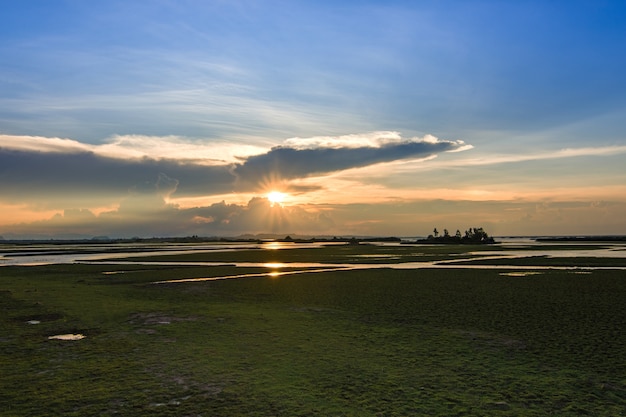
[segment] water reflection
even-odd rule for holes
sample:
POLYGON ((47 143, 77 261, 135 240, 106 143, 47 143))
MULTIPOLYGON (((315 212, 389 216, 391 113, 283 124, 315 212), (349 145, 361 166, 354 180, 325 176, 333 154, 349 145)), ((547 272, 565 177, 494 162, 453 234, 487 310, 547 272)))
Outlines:
POLYGON ((272 262, 268 263, 264 263, 260 265, 266 268, 284 268, 288 266, 289 266, 289 264, 278 262, 272 262))
POLYGON ((608 246, 604 245, 600 247, 591 247, 588 249, 582 249, 578 248, 569 250, 557 249, 550 249, 548 245, 545 249, 529 249, 498 251, 484 251, 470 252, 469 255, 480 256, 474 259, 483 259, 482 257, 494 256, 502 258, 514 258, 534 256, 543 256, 557 258, 587 257, 604 258, 626 258, 626 249, 622 246, 608 246))
MULTIPOLYGON (((182 245, 91 245, 87 248, 76 245, 64 245, 51 247, 43 245, 5 247, 0 254, 0 265, 39 265, 73 263, 103 263, 121 265, 216 266, 231 266, 243 268, 257 267, 266 268, 268 272, 224 276, 165 281, 166 282, 185 282, 254 277, 278 277, 286 275, 344 270, 371 269, 412 269, 435 268, 493 269, 519 273, 524 271, 565 270, 580 272, 605 269, 626 270, 624 266, 604 266, 590 267, 568 266, 539 266, 459 264, 464 261, 481 261, 537 257, 563 257, 626 258, 626 246, 622 244, 577 244, 570 250, 563 249, 564 244, 541 243, 529 240, 509 240, 499 245, 493 246, 494 250, 469 252, 452 259, 434 261, 410 262, 402 262, 402 256, 415 256, 418 252, 407 254, 353 254, 352 257, 362 259, 362 263, 336 264, 338 263, 302 262, 287 263, 283 262, 191 262, 170 261, 156 262, 132 261, 133 257, 247 250, 254 249, 280 250, 328 246, 328 242, 302 243, 270 241, 258 244, 242 243, 225 243, 182 245), (367 263, 368 260, 377 261, 388 259, 391 263, 367 263), (115 259, 126 258, 122 261, 115 259)), ((105 272, 111 275, 124 273, 124 270, 105 272)), ((385 246, 401 246, 396 243, 385 243, 385 246)))
POLYGON ((286 249, 287 247, 287 243, 275 241, 273 241, 269 242, 263 243, 262 247, 263 249, 274 250, 286 249))
MULTIPOLYGON (((526 266, 512 265, 459 265, 436 262, 409 262, 405 263, 385 264, 333 264, 289 263, 289 267, 308 269, 297 269, 286 271, 271 271, 260 273, 254 273, 223 276, 176 279, 155 282, 152 284, 181 283, 212 281, 230 279, 264 277, 277 277, 289 275, 328 272, 346 271, 364 269, 394 269, 398 270, 413 269, 465 269, 488 270, 518 270, 514 272, 504 272, 499 275, 518 276, 519 277, 540 274, 544 271, 555 270, 566 271, 577 274, 584 274, 599 270, 626 270, 624 266, 597 267, 565 266, 536 266, 530 265, 526 266)), ((245 267, 258 266, 260 264, 236 263, 235 266, 244 268, 245 267)))
POLYGON ((505 272, 498 274, 502 276, 519 277, 524 277, 529 276, 542 274, 542 272, 532 271, 526 271, 522 272, 505 272))
POLYGON ((38 245, 10 246, 0 247, 0 266, 12 265, 35 266, 109 260, 120 258, 125 258, 166 255, 175 255, 210 252, 230 252, 244 250, 256 250, 270 249, 274 250, 285 249, 314 248, 332 244, 327 242, 323 243, 318 242, 301 244, 297 243, 268 241, 260 244, 251 244, 247 242, 195 244, 191 245, 179 244, 163 244, 159 245, 147 244, 108 244, 83 246, 71 244, 54 246, 38 245))
POLYGON ((153 282, 153 284, 189 283, 194 282, 214 281, 230 279, 262 277, 270 277, 275 278, 286 275, 290 275, 310 273, 314 273, 336 271, 344 268, 334 268, 313 269, 307 269, 284 271, 272 271, 260 273, 253 273, 232 275, 224 276, 191 278, 166 280, 153 282))
POLYGON ((192 245, 124 245, 118 244, 89 246, 86 250, 85 246, 69 245, 61 245, 57 247, 46 247, 39 245, 3 248, 0 252, 0 266, 11 265, 36 266, 54 264, 62 264, 80 262, 100 261, 109 259, 167 255, 175 255, 208 252, 229 252, 247 249, 260 249, 260 246, 247 243, 233 243, 225 244, 218 243, 214 244, 192 245))

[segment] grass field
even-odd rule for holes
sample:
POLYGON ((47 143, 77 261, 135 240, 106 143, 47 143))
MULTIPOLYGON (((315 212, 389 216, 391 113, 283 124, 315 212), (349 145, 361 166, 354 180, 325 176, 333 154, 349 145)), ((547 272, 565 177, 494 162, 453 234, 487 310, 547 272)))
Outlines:
MULTIPOLYGON (((578 271, 541 270, 537 275, 507 276, 498 270, 432 269, 407 270, 371 269, 188 283, 152 284, 163 280, 265 272, 265 268, 134 265, 65 265, 0 268, 0 416, 64 415, 245 416, 397 416, 426 415, 459 416, 626 416, 626 276, 619 270, 578 271), (50 335, 81 333, 87 337, 76 341, 48 340, 50 335)), ((254 262, 291 260, 316 262, 311 250, 250 253, 254 262)), ((372 254, 370 247, 349 248, 346 258, 372 254)), ((322 250, 317 259, 326 262, 334 253, 322 250)), ((454 253, 450 248, 440 248, 442 260, 454 253)), ((414 253, 423 249, 399 246, 397 250, 414 253)), ((235 251, 226 256, 245 256, 235 251)))

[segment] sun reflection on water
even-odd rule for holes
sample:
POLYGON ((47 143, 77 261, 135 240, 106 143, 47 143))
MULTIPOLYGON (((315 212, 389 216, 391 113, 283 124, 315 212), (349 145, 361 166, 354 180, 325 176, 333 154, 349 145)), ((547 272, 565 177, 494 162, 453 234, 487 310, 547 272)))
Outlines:
POLYGON ((287 264, 279 262, 268 262, 270 263, 265 263, 264 262, 263 267, 268 268, 275 269, 279 268, 283 268, 287 266, 287 264))
POLYGON ((267 242, 263 244, 263 248, 265 249, 274 250, 284 249, 286 248, 288 244, 284 242, 272 241, 271 242, 267 242))
POLYGON ((277 262, 269 262, 263 264, 263 267, 268 268, 273 270, 268 273, 268 277, 275 278, 283 274, 284 273, 280 271, 280 268, 283 268, 287 266, 285 263, 277 262))

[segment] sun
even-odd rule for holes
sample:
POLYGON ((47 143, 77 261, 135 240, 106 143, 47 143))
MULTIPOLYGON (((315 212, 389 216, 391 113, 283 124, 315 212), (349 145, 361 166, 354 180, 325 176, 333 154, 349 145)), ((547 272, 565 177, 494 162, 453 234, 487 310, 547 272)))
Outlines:
POLYGON ((273 204, 278 204, 282 203, 285 199, 286 198, 286 194, 278 191, 272 191, 267 194, 267 199, 273 204))

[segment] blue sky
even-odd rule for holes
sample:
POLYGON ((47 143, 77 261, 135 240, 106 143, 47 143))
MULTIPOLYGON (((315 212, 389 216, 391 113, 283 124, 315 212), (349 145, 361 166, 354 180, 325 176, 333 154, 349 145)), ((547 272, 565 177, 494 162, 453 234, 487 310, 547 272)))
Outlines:
POLYGON ((5 214, 0 222, 0 236, 100 235, 235 234, 247 232, 424 235, 434 228, 465 229, 470 223, 496 234, 561 234, 626 233, 626 127, 626 4, 619 1, 136 1, 51 1, 0 2, 0 206, 5 214), (265 197, 273 189, 287 194, 282 205, 270 203, 265 197))

